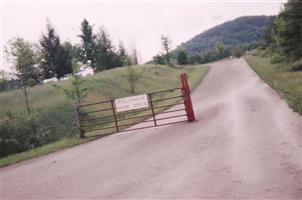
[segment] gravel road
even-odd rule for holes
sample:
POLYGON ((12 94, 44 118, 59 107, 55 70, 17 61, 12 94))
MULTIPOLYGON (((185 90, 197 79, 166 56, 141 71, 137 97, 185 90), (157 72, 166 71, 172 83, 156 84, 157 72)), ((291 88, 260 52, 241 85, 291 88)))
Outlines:
POLYGON ((198 121, 190 124, 180 124, 112 135, 95 141, 7 167, 1 169, 2 199, 113 199, 172 198, 176 199, 189 198, 269 199, 302 199, 302 117, 293 112, 281 98, 255 74, 243 59, 232 59, 211 64, 209 73, 193 93, 192 98, 196 117, 198 121))

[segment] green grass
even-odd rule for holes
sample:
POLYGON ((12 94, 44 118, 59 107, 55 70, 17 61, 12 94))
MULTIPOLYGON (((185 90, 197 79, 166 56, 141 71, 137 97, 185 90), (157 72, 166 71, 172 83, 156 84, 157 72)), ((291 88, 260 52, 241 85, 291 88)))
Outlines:
POLYGON ((263 57, 257 54, 255 54, 245 57, 245 58, 248 63, 257 74, 268 84, 278 92, 281 96, 285 98, 290 107, 296 112, 300 113, 302 116, 302 72, 294 72, 289 70, 289 64, 281 63, 271 64, 271 59, 268 57, 263 57))
MULTIPOLYGON (((190 86, 192 90, 198 85, 207 72, 208 68, 200 65, 196 66, 186 66, 180 69, 174 69, 166 66, 158 65, 146 65, 142 66, 134 66, 139 68, 146 67, 142 77, 139 81, 136 90, 136 94, 146 93, 174 88, 180 86, 179 74, 186 72, 188 74, 190 86)), ((50 127, 57 126, 62 127, 62 119, 68 118, 67 123, 71 126, 72 120, 69 119, 73 116, 71 107, 61 105, 69 105, 70 103, 65 97, 63 93, 52 86, 52 84, 44 84, 46 85, 37 86, 29 89, 29 101, 33 113, 38 112, 43 114, 49 118, 44 119, 50 127), (60 121, 57 119, 60 114, 60 121)), ((88 103, 91 102, 100 101, 133 95, 129 91, 128 83, 125 76, 127 68, 118 68, 101 72, 92 77, 86 78, 86 86, 92 89, 85 101, 88 103)), ((103 136, 101 131, 90 132, 86 133, 87 138, 81 139, 77 138, 71 129, 64 129, 66 136, 62 134, 62 139, 52 143, 44 145, 40 147, 23 152, 10 155, 0 159, 0 166, 4 166, 57 151, 62 149, 94 140, 103 136), (71 135, 74 137, 66 137, 71 135)), ((6 92, 0 93, 1 108, 0 119, 3 120, 9 112, 15 114, 25 113, 24 100, 23 96, 20 90, 6 92)), ((62 81, 58 83, 55 83, 67 88, 69 81, 62 81)), ((127 121, 129 122, 138 123, 143 119, 127 121)), ((63 130, 52 129, 53 132, 58 132, 63 130)), ((176 102, 174 100, 169 103, 176 102)), ((143 115, 145 113, 138 113, 143 115)), ((162 111, 161 108, 158 112, 162 111)))

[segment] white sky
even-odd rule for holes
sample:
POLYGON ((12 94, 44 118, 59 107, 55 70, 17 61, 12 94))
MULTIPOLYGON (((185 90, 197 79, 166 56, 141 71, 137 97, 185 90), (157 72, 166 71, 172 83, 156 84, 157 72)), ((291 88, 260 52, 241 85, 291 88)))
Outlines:
MULTIPOLYGON (((160 37, 163 34, 172 36, 173 42, 173 47, 175 47, 207 29, 224 22, 241 16, 250 15, 274 15, 278 13, 284 1, 282 0, 255 0, 241 1, 237 0, 227 1, 214 1, 204 0, 178 1, 167 0, 154 2, 150 1, 141 2, 135 1, 120 2, 116 1, 97 2, 93 0, 80 2, 76 1, 25 1, 1 0, 1 49, 6 44, 8 40, 14 37, 21 37, 32 42, 38 42, 42 32, 45 32, 46 26, 46 18, 50 19, 62 41, 79 42, 80 24, 84 17, 92 24, 94 24, 95 32, 103 25, 116 45, 121 40, 128 49, 136 47, 140 56, 140 62, 144 62, 150 59, 161 50, 160 37)), ((11 64, 8 64, 3 53, 1 55, 1 68, 10 72, 11 64)))

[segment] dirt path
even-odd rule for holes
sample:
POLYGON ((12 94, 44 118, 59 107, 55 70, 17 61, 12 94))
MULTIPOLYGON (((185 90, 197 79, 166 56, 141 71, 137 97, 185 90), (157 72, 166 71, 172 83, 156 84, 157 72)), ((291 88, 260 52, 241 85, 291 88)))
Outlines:
POLYGON ((181 124, 113 135, 96 141, 46 156, 1 169, 2 173, 2 199, 8 199, 65 199, 73 199, 160 198, 266 198, 277 199, 302 198, 302 117, 292 112, 285 103, 277 94, 255 75, 242 58, 212 64, 210 72, 193 94, 193 102, 198 121, 191 124, 181 124))

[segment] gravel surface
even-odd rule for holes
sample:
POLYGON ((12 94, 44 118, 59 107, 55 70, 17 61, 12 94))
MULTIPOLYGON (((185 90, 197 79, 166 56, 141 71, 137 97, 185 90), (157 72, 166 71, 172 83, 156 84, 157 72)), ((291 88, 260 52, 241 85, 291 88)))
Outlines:
POLYGON ((302 117, 293 112, 281 98, 254 73, 243 59, 232 59, 211 64, 209 73, 193 93, 192 98, 196 117, 198 121, 188 124, 187 123, 130 132, 116 134, 95 141, 7 167, 1 168, 2 192, 2 199, 113 199, 126 198, 130 199, 155 198, 196 198, 210 198, 295 199, 302 199, 302 117))

